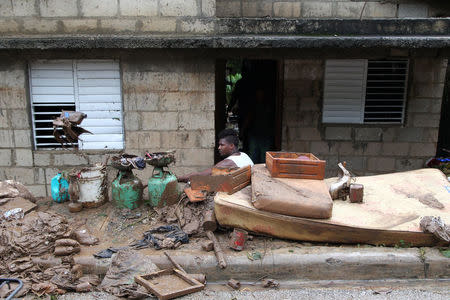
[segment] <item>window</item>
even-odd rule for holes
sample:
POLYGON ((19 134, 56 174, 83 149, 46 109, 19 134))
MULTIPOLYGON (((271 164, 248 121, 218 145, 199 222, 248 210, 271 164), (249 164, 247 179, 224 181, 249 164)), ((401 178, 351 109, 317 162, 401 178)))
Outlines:
POLYGON ((325 76, 323 110, 323 123, 355 123, 359 124, 382 123, 403 123, 408 70, 408 60, 378 60, 356 59, 350 59, 346 60, 327 60, 325 67, 325 76))
POLYGON ((52 135, 53 130, 52 123, 53 118, 59 116, 62 110, 74 110, 86 113, 88 117, 81 123, 82 127, 92 132, 94 135, 86 134, 81 135, 78 145, 73 146, 82 149, 124 149, 122 118, 122 107, 119 62, 112 60, 43 60, 30 63, 30 89, 35 147, 39 149, 46 148, 60 148, 61 146, 52 135))

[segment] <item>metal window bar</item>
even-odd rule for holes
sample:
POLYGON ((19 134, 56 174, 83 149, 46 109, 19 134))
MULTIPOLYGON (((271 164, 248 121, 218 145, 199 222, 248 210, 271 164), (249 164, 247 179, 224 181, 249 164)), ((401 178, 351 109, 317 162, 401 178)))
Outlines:
POLYGON ((402 123, 404 119, 404 115, 406 92, 407 79, 409 60, 368 60, 367 77, 364 111, 364 123, 402 123))

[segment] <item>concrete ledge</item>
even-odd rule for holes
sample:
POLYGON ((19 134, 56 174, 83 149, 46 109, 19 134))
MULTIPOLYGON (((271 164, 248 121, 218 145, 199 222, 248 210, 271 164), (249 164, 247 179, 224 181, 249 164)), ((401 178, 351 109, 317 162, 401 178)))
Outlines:
POLYGON ((386 48, 391 47, 407 49, 450 49, 450 36, 284 36, 262 35, 218 36, 171 36, 149 35, 113 35, 107 36, 79 35, 77 36, 43 36, 39 37, 35 36, 0 37, 0 49, 101 49, 138 49, 147 48, 162 49, 205 48, 218 49, 223 48, 227 49, 240 48, 249 49, 253 48, 294 49, 339 48, 343 49, 360 48, 386 48))
MULTIPOLYGON (((247 257, 247 251, 239 252, 227 252, 228 257, 228 267, 222 270, 218 267, 214 254, 197 251, 170 251, 173 258, 189 272, 206 274, 209 281, 222 281, 231 278, 242 280, 253 280, 264 275, 283 280, 369 280, 392 279, 421 279, 450 278, 450 259, 441 255, 437 249, 431 248, 413 248, 399 249, 393 248, 315 247, 304 247, 300 248, 286 248, 274 250, 267 249, 266 255, 260 260, 250 261, 247 257)), ((96 259, 91 256, 75 256, 75 261, 83 265, 87 271, 100 274, 105 274, 111 259, 96 259)), ((170 268, 171 266, 165 256, 160 252, 150 249, 142 250, 159 268, 170 268)), ((264 253, 264 249, 258 249, 259 253, 264 253)))

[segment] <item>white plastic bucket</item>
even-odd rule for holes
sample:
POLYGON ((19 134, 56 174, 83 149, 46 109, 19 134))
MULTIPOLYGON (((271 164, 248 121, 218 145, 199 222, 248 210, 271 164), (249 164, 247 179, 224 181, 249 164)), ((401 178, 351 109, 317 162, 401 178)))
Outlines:
POLYGON ((79 197, 78 202, 83 204, 84 207, 95 207, 99 206, 104 203, 106 199, 105 194, 105 188, 104 181, 106 176, 104 167, 100 166, 97 166, 84 169, 80 171, 80 175, 78 179, 79 191, 79 197))

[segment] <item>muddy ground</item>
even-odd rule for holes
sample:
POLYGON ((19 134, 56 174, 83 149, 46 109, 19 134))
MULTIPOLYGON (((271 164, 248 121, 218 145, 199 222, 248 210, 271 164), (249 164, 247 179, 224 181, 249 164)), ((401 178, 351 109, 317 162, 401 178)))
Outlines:
MULTIPOLYGON (((92 234, 99 238, 99 244, 94 246, 83 247, 79 255, 87 255, 112 246, 117 247, 126 246, 142 238, 144 232, 154 227, 166 224, 165 222, 161 222, 158 213, 152 208, 144 204, 138 208, 133 210, 116 208, 110 201, 97 208, 84 209, 80 212, 76 213, 70 213, 68 207, 68 203, 55 203, 49 198, 40 198, 37 202, 38 206, 37 211, 53 211, 66 217, 69 223, 76 222, 85 222, 92 234)), ((259 249, 260 251, 266 249, 271 250, 283 248, 299 247, 315 245, 328 245, 321 243, 304 243, 293 241, 282 240, 270 237, 258 236, 254 236, 253 239, 246 242, 246 251, 250 250, 259 249)), ((194 236, 190 236, 190 240, 188 244, 183 244, 176 249, 180 250, 201 250, 201 243, 208 239, 202 232, 194 236)), ((215 232, 219 241, 223 246, 225 251, 234 251, 226 247, 231 229, 221 228, 215 232)))

